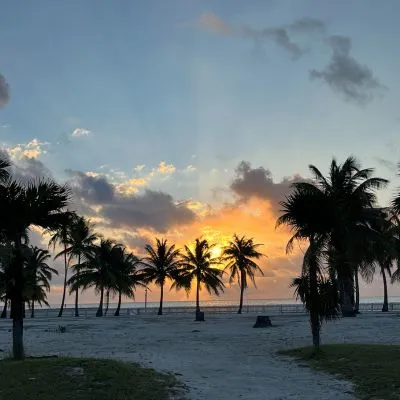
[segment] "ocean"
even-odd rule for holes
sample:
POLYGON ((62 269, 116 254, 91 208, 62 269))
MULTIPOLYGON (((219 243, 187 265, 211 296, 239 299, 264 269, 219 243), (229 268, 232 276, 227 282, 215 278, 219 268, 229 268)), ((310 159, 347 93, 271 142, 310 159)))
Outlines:
MULTIPOLYGON (((301 302, 292 298, 290 299, 244 299, 244 305, 249 306, 282 305, 289 304, 300 304, 301 302)), ((202 307, 221 307, 238 306, 238 299, 235 300, 213 300, 201 301, 200 303, 202 307)), ((165 301, 163 304, 164 307, 169 308, 184 307, 191 308, 195 307, 195 301, 165 301)), ((383 297, 379 296, 374 297, 368 297, 360 298, 360 303, 367 304, 375 304, 383 302, 383 297)), ((142 309, 145 308, 145 302, 122 302, 121 308, 138 308, 142 309)), ((86 304, 79 304, 79 308, 91 308, 98 307, 98 303, 90 303, 86 304)), ((391 296, 389 299, 389 303, 400 303, 400 296, 391 296)), ((146 308, 155 308, 159 306, 159 302, 147 302, 146 308)), ((114 309, 117 305, 117 302, 110 302, 109 307, 114 309)), ((73 308, 75 304, 67 303, 65 308, 73 308)), ((57 308, 60 306, 55 304, 49 306, 52 308, 57 308)))

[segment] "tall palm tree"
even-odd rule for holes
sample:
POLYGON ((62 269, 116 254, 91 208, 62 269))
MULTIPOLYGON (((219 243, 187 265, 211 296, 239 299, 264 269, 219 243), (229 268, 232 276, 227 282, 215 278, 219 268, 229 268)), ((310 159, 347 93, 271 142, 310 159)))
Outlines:
MULTIPOLYGON (((158 315, 162 315, 163 311, 164 286, 168 278, 174 283, 179 281, 179 272, 181 257, 180 250, 175 248, 175 245, 168 246, 167 240, 157 238, 155 248, 148 243, 145 247, 147 255, 142 261, 143 268, 142 270, 145 277, 144 281, 147 283, 153 283, 160 287, 160 301, 158 315)), ((178 284, 176 288, 180 288, 178 284)))
POLYGON ((13 181, 9 181, 5 184, 0 186, 0 237, 7 238, 15 248, 15 253, 10 267, 13 277, 13 285, 10 297, 13 322, 13 354, 15 359, 20 359, 24 357, 23 344, 23 320, 24 300, 23 296, 24 282, 24 267, 23 242, 27 232, 31 226, 37 226, 46 229, 55 229, 66 222, 70 214, 65 210, 70 198, 70 191, 67 186, 62 186, 51 180, 30 181, 23 185, 13 181))
POLYGON ((218 258, 212 257, 212 252, 213 244, 210 245, 206 239, 197 238, 193 249, 192 249, 185 245, 185 252, 182 256, 182 270, 180 274, 181 280, 180 285, 185 287, 188 292, 194 279, 196 282, 196 319, 200 319, 200 291, 202 286, 205 287, 208 292, 217 295, 224 291, 224 284, 222 280, 223 270, 213 267, 220 264, 220 259, 218 258))
POLYGON ((293 281, 293 285, 296 289, 296 294, 301 299, 309 313, 314 350, 319 350, 320 340, 320 328, 323 321, 334 316, 336 307, 328 307, 331 303, 330 299, 322 296, 324 284, 323 261, 327 259, 329 238, 330 218, 327 199, 320 190, 312 185, 303 185, 296 183, 287 197, 285 201, 281 202, 282 214, 277 221, 277 226, 286 225, 291 229, 292 235, 286 247, 287 254, 291 252, 296 241, 310 244, 304 256, 301 276, 293 281))
POLYGON ((63 224, 56 227, 56 229, 49 230, 49 233, 51 233, 51 237, 49 241, 49 247, 53 247, 54 251, 57 245, 63 246, 63 250, 57 254, 56 253, 55 259, 63 257, 64 261, 64 277, 63 292, 62 299, 58 315, 58 317, 62 317, 65 304, 66 293, 67 285, 67 279, 69 264, 67 249, 70 242, 70 233, 73 222, 77 217, 74 213, 71 213, 68 218, 63 224))
POLYGON ((242 314, 244 292, 248 285, 248 278, 256 288, 255 278, 255 274, 258 273, 264 277, 264 274, 260 267, 252 259, 258 260, 264 255, 256 249, 262 244, 256 244, 252 238, 246 238, 245 236, 239 237, 235 234, 232 241, 223 249, 222 261, 227 262, 225 269, 230 271, 230 284, 237 279, 240 289, 240 300, 238 314, 242 314))
MULTIPOLYGON (((66 247, 59 254, 59 256, 68 256, 69 265, 74 258, 78 262, 72 266, 76 273, 80 272, 81 261, 85 260, 85 255, 90 252, 94 244, 99 236, 92 232, 92 226, 88 220, 80 216, 75 216, 67 227, 69 229, 64 238, 60 235, 60 239, 66 239, 63 243, 66 247)), ((79 288, 75 292, 75 317, 79 317, 79 288)))
POLYGON ((50 292, 50 284, 53 274, 58 276, 58 272, 55 269, 50 267, 47 262, 51 258, 49 251, 35 247, 31 247, 26 261, 25 272, 25 298, 30 303, 31 311, 31 318, 34 318, 35 306, 35 302, 41 303, 48 305, 46 292, 50 292))
POLYGON ((103 315, 104 294, 108 290, 116 287, 117 275, 117 269, 115 265, 113 252, 120 245, 111 240, 101 239, 100 244, 92 247, 91 251, 85 255, 85 261, 81 264, 80 271, 75 273, 69 280, 68 283, 71 292, 81 289, 85 290, 88 288, 93 287, 96 293, 100 293, 100 300, 98 309, 96 313, 96 317, 102 317, 103 315))
POLYGON ((134 254, 127 252, 125 248, 121 246, 114 249, 113 257, 116 268, 116 282, 115 286, 112 290, 118 294, 118 304, 114 315, 119 316, 121 307, 122 295, 134 299, 135 291, 138 286, 146 288, 146 284, 144 283, 145 275, 138 267, 140 266, 140 261, 134 254))

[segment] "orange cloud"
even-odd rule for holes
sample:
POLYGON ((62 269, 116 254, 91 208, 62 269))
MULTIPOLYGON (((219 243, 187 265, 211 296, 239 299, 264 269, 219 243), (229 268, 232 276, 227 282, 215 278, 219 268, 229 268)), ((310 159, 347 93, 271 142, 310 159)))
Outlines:
POLYGON ((172 164, 167 164, 167 163, 163 161, 161 162, 160 162, 157 168, 157 171, 162 174, 168 174, 172 173, 176 171, 176 167, 172 164))

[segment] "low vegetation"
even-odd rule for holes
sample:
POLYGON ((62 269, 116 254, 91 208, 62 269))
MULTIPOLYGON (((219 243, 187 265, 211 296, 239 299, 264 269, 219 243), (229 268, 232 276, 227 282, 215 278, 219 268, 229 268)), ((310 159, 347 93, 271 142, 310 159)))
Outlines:
POLYGON ((168 399, 177 382, 173 376, 161 374, 153 370, 130 364, 107 360, 56 358, 35 358, 22 361, 0 360, 0 399, 5 400, 24 400, 28 397, 32 399, 51 400, 56 396, 57 400, 101 400, 122 399, 161 400, 168 399))
POLYGON ((333 374, 354 384, 356 394, 360 399, 367 400, 377 399, 394 400, 400 399, 400 382, 398 379, 398 372, 400 368, 400 345, 372 345, 350 344, 342 344, 340 345, 325 345, 321 347, 319 352, 315 353, 311 347, 295 349, 281 352, 281 354, 288 355, 302 361, 306 361, 311 368, 324 371, 333 374))

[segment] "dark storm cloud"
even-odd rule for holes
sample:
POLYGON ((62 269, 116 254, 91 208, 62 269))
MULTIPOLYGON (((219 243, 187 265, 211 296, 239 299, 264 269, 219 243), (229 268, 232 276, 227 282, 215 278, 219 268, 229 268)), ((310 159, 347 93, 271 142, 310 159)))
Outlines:
POLYGON ((274 212, 278 212, 280 208, 279 202, 284 200, 290 189, 290 186, 295 182, 304 181, 305 179, 298 175, 290 178, 285 178, 280 182, 277 183, 273 181, 271 172, 263 167, 252 168, 250 163, 245 161, 241 161, 235 171, 236 176, 231 183, 230 187, 232 191, 242 199, 246 200, 252 197, 256 197, 270 201, 274 212))
POLYGON ((332 55, 329 63, 324 69, 319 71, 314 69, 310 73, 311 79, 320 79, 328 85, 334 90, 342 95, 346 100, 355 102, 360 104, 364 104, 373 99, 377 92, 384 87, 374 75, 371 69, 367 66, 362 64, 353 58, 350 53, 351 47, 351 40, 347 37, 336 35, 338 36, 332 36, 326 41, 332 50, 332 55))
POLYGON ((78 198, 83 198, 87 203, 91 204, 100 205, 112 202, 114 199, 115 194, 113 185, 107 181, 106 177, 100 176, 91 176, 79 171, 67 170, 67 172, 72 178, 69 183, 73 191, 78 198))
POLYGON ((101 214, 115 226, 132 227, 145 227, 152 228, 159 232, 166 232, 171 226, 179 225, 191 222, 195 219, 196 215, 184 205, 177 205, 169 194, 162 192, 150 190, 146 190, 143 194, 139 195, 123 196, 117 198, 115 202, 105 205, 101 214))
POLYGON ((102 176, 89 176, 82 172, 76 171, 67 171, 72 177, 69 183, 72 189, 75 194, 77 203, 81 200, 88 205, 100 205, 102 206, 99 216, 104 217, 108 222, 110 226, 117 227, 137 228, 142 227, 153 229, 160 232, 164 232, 173 226, 187 223, 193 221, 197 215, 184 204, 176 204, 173 198, 168 194, 160 191, 146 190, 141 194, 137 194, 123 195, 116 192, 114 186, 108 182, 107 178, 102 176))
POLYGON ((0 76, 0 108, 4 107, 9 101, 9 86, 5 78, 1 73, 0 76))

